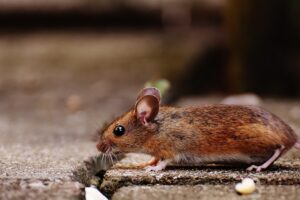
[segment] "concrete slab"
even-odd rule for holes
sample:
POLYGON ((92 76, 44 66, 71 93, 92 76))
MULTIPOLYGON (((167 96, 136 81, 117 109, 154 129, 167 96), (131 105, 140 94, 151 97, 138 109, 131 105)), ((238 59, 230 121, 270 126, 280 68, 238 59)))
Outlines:
POLYGON ((208 185, 186 186, 165 186, 157 185, 155 186, 134 186, 124 187, 120 189, 113 195, 112 200, 162 200, 160 199, 169 200, 182 200, 186 199, 191 200, 210 200, 229 199, 233 200, 248 199, 254 199, 269 200, 278 199, 295 200, 299 199, 300 193, 300 186, 273 186, 257 185, 257 190, 253 194, 249 195, 242 196, 237 194, 234 189, 234 185, 208 185))
POLYGON ((170 167, 161 172, 145 172, 145 170, 114 169, 107 171, 104 177, 104 180, 101 185, 100 190, 109 196, 113 194, 115 191, 123 186, 138 185, 154 185, 158 184, 163 185, 186 185, 209 184, 224 184, 224 185, 237 183, 243 178, 248 177, 252 178, 262 184, 267 185, 300 185, 300 160, 295 161, 293 166, 284 164, 282 160, 282 164, 278 164, 266 171, 258 173, 254 172, 249 173, 244 169, 216 166, 188 167, 170 167))
MULTIPOLYGON (((88 137, 84 137, 85 128, 73 118, 76 114, 67 116, 64 120, 55 120, 48 117, 39 117, 33 116, 37 113, 32 113, 27 116, 21 114, 18 117, 16 113, 4 115, 3 112, 0 116, 0 138, 1 142, 0 149, 0 199, 79 199, 82 194, 82 184, 72 180, 73 172, 80 165, 87 156, 95 155, 96 151, 94 147, 95 143, 88 137)), ((84 121, 84 117, 79 118, 84 121)))

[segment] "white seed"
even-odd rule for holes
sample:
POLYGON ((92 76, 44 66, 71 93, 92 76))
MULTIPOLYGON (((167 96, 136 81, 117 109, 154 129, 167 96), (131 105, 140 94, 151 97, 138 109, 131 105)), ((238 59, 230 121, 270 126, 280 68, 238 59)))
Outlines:
POLYGON ((243 179, 241 183, 236 184, 235 189, 238 193, 243 194, 250 194, 254 192, 255 190, 255 184, 253 180, 249 178, 244 178, 246 179, 243 179))

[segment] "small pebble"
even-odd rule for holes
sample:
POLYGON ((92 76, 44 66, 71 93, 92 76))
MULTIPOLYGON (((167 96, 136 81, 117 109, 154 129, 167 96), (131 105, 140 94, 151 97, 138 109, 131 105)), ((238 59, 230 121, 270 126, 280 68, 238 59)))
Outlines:
POLYGON ((291 108, 290 113, 291 117, 294 119, 300 119, 300 107, 299 106, 295 106, 291 108))
POLYGON ((33 189, 45 189, 46 187, 43 182, 39 181, 34 182, 30 183, 29 182, 28 186, 33 189))
POLYGON ((260 106, 262 104, 262 100, 257 95, 249 93, 245 93, 247 94, 233 95, 229 96, 225 98, 221 101, 222 104, 235 105, 253 105, 260 106))
POLYGON ((66 105, 67 109, 71 112, 75 112, 81 110, 82 108, 82 98, 78 95, 70 95, 67 99, 66 101, 66 105))
POLYGON ((236 184, 235 189, 239 194, 243 194, 244 195, 253 193, 255 190, 255 185, 254 181, 250 178, 246 178, 244 179, 243 179, 241 183, 236 184))

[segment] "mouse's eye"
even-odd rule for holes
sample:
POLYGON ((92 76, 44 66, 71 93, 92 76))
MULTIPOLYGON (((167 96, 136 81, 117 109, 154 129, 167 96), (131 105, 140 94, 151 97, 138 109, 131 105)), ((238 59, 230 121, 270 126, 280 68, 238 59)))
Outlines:
POLYGON ((124 126, 120 125, 117 125, 114 129, 113 133, 114 133, 115 136, 121 136, 125 133, 125 129, 124 126))

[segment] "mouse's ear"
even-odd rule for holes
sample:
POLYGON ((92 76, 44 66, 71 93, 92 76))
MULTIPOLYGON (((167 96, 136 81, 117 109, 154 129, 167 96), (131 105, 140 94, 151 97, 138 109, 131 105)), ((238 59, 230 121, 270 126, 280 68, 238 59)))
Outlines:
POLYGON ((158 89, 150 87, 152 88, 145 88, 138 94, 135 106, 135 113, 137 118, 142 124, 146 125, 155 118, 158 113, 159 109, 160 99, 160 93, 158 89))

